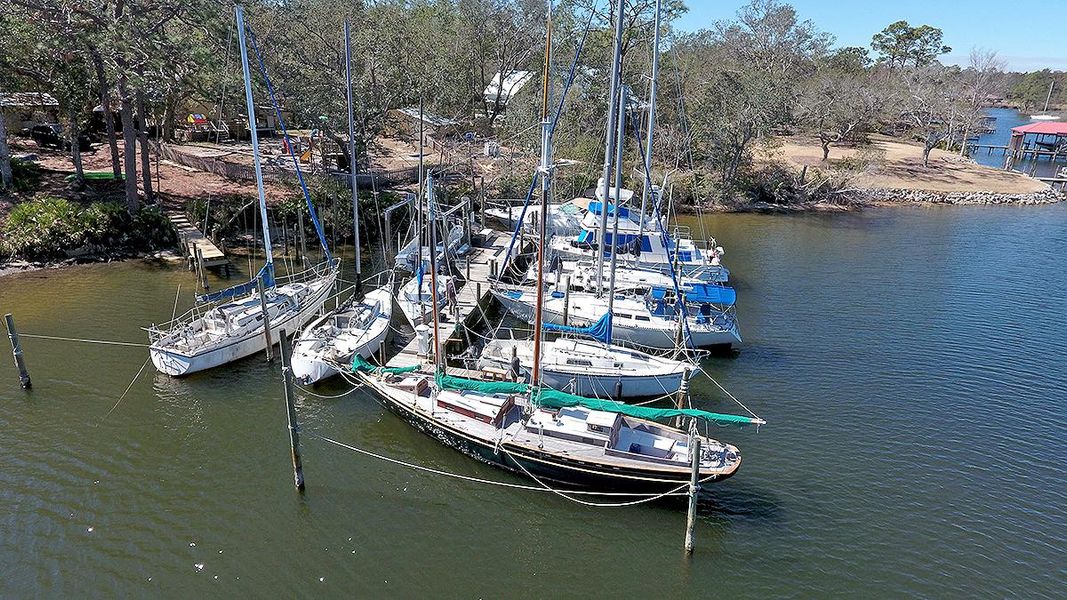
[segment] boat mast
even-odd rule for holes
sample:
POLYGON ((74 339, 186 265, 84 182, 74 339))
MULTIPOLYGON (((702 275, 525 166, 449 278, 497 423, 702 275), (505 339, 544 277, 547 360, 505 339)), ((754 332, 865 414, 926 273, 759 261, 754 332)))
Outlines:
POLYGON ((1055 81, 1051 81, 1049 91, 1047 96, 1043 111, 1041 112, 1047 112, 1049 108, 1051 98, 1054 89, 1055 81))
POLYGON ((615 102, 617 90, 621 85, 620 76, 621 53, 623 30, 623 13, 624 7, 623 0, 615 0, 615 34, 609 91, 609 105, 604 166, 602 172, 602 181, 601 188, 603 199, 601 208, 600 231, 598 247, 597 276, 597 286, 598 294, 602 295, 604 291, 603 279, 604 271, 604 253, 608 222, 607 213, 609 202, 609 178, 611 174, 611 162, 613 155, 613 134, 616 124, 616 106, 615 102))
MULTIPOLYGON (((423 141, 423 100, 420 95, 418 129, 419 135, 418 150, 419 154, 418 165, 418 193, 415 204, 417 237, 415 275, 422 267, 422 255, 423 233, 425 222, 422 210, 423 206, 424 188, 423 141)), ((422 305, 422 287, 421 282, 417 281, 417 303, 421 312, 422 305)), ((430 249, 432 254, 434 249, 430 249)))
POLYGON ((351 59, 350 44, 350 23, 346 20, 344 24, 346 88, 348 111, 349 157, 349 165, 353 218, 354 245, 355 293, 357 297, 361 296, 361 265, 359 215, 358 196, 356 146, 354 132, 354 109, 352 91, 351 59))
MULTIPOLYGON (((441 345, 439 339, 439 318, 438 289, 436 283, 436 241, 435 228, 431 225, 435 219, 433 212, 434 205, 433 182, 432 175, 427 175, 426 184, 428 216, 431 224, 429 234, 430 246, 430 258, 431 295, 433 322, 433 346, 434 365, 444 373, 446 369, 445 361, 441 360, 440 353, 441 345)), ((420 302, 421 307, 421 286, 419 286, 420 302)))
MULTIPOLYGON (((617 201, 621 196, 623 155, 625 135, 627 92, 620 82, 618 109, 618 119, 615 146, 616 147, 614 192, 617 201)), ((613 308, 615 293, 617 256, 618 252, 618 232, 621 209, 617 202, 615 208, 613 222, 611 259, 610 264, 610 280, 608 298, 609 325, 606 343, 610 344, 612 340, 613 320, 613 308)))
POLYGON ((250 71, 246 43, 246 30, 244 21, 243 8, 238 5, 235 7, 246 99, 246 108, 248 116, 251 140, 253 151, 254 166, 262 227, 266 264, 266 271, 269 281, 263 282, 273 287, 274 273, 272 247, 266 209, 265 192, 264 188, 253 97, 250 80, 250 71))
POLYGON ((546 43, 543 73, 542 108, 542 146, 540 171, 541 181, 541 204, 537 258, 537 284, 534 326, 534 339, 532 377, 531 383, 536 387, 540 385, 541 379, 540 361, 543 332, 544 270, 545 249, 547 234, 547 222, 549 214, 551 183, 551 148, 549 115, 549 85, 552 43, 552 4, 549 0, 548 5, 546 25, 546 43))
MULTIPOLYGON (((653 150, 654 127, 656 111, 656 98, 659 63, 659 50, 661 19, 661 0, 656 0, 654 27, 653 56, 652 60, 649 105, 649 112, 647 128, 644 172, 645 178, 642 195, 641 211, 639 217, 638 244, 643 239, 644 227, 648 200, 652 193, 651 170, 651 158, 653 150)), ((636 262, 640 262, 639 255, 636 262)))

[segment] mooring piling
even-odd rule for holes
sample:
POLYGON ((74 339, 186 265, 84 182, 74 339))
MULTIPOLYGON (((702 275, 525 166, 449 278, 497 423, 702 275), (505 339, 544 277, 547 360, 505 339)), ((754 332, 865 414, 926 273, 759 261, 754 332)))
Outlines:
POLYGON ((15 364, 19 374, 20 384, 23 389, 30 389, 32 385, 31 380, 26 367, 19 337, 12 314, 6 313, 5 320, 9 339, 12 349, 15 364))
POLYGON ((279 347, 282 365, 283 383, 287 414, 291 454, 295 487, 303 493, 305 486, 299 444, 298 424, 293 389, 294 385, 291 367, 291 354, 290 341, 282 330, 279 347))
MULTIPOLYGON (((264 335, 266 346, 266 354, 267 362, 273 361, 273 345, 271 335, 270 319, 268 310, 264 284, 262 278, 258 278, 257 283, 264 328, 264 335)), ((281 335, 284 339, 284 330, 281 335)))
POLYGON ((687 516, 685 543, 685 550, 686 554, 692 554, 694 546, 694 532, 696 520, 697 499, 700 487, 699 482, 699 471, 701 448, 701 442, 699 436, 691 430, 689 446, 691 463, 691 476, 689 488, 689 500, 687 516))

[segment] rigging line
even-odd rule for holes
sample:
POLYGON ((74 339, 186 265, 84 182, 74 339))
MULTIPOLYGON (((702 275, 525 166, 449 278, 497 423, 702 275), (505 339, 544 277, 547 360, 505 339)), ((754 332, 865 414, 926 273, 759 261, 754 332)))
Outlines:
POLYGON ((713 377, 709 373, 704 374, 723 392, 751 415, 756 418, 761 418, 725 388, 713 377))
POLYGON ((263 57, 258 47, 256 37, 251 27, 247 23, 244 27, 248 30, 250 40, 258 61, 261 73, 272 101, 273 106, 294 166, 308 209, 311 218, 327 261, 331 261, 332 257, 326 242, 324 232, 313 203, 297 158, 277 100, 274 88, 266 69, 263 57))
POLYGON ((105 418, 111 415, 112 413, 119 405, 138 379, 151 359, 149 356, 142 365, 141 367, 135 375, 133 379, 116 402, 105 415, 105 418))
POLYGON ((342 393, 335 395, 325 395, 316 393, 307 388, 306 388, 294 383, 295 387, 305 394, 322 399, 337 399, 346 396, 360 388, 354 387, 342 393))
MULTIPOLYGON (((349 450, 380 460, 416 470, 472 482, 509 488, 530 491, 561 493, 553 489, 541 486, 534 486, 481 478, 455 473, 400 460, 363 449, 308 431, 306 435, 349 450)), ((646 497, 649 495, 627 492, 601 492, 578 490, 567 493, 577 495, 639 497, 646 497)), ((651 499, 657 499, 669 495, 681 495, 677 493, 680 487, 665 494, 654 495, 651 499)), ((688 487, 688 482, 682 487, 688 487)))
POLYGON ((57 336, 39 335, 20 333, 20 337, 27 338, 44 339, 48 340, 63 341, 86 343, 93 343, 107 345, 113 345, 133 347, 147 348, 151 346, 147 344, 105 340, 63 337, 57 336))

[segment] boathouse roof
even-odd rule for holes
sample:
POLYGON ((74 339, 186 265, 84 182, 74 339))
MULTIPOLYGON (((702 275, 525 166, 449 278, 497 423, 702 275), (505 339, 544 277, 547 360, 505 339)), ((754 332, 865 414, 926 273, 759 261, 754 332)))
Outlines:
POLYGON ((1037 122, 1012 128, 1013 135, 1036 134, 1059 135, 1067 136, 1067 122, 1058 122, 1044 121, 1042 122, 1037 122))

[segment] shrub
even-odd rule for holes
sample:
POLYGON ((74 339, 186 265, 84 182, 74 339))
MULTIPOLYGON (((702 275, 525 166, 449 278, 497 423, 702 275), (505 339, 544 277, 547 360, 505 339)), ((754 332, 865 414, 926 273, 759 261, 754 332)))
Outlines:
POLYGON ((0 228, 0 254, 28 259, 50 259, 65 256, 66 252, 87 246, 93 246, 109 250, 147 250, 173 245, 177 237, 159 207, 147 207, 131 218, 122 204, 115 202, 100 202, 83 206, 65 199, 45 196, 17 205, 0 228))
POLYGON ((40 167, 36 163, 20 160, 11 160, 13 189, 17 192, 24 192, 36 190, 39 185, 41 176, 40 171, 40 167))

